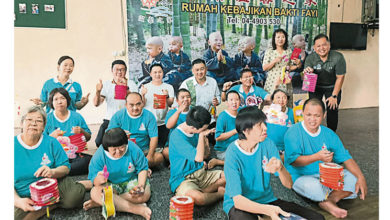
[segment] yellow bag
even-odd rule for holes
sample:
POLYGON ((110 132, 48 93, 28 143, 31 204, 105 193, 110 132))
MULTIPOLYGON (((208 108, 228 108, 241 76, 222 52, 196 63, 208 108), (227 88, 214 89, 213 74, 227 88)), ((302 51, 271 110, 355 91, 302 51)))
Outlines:
POLYGON ((113 198, 113 190, 112 185, 110 185, 104 187, 103 201, 102 212, 103 217, 107 220, 107 218, 112 216, 115 217, 115 208, 113 198))

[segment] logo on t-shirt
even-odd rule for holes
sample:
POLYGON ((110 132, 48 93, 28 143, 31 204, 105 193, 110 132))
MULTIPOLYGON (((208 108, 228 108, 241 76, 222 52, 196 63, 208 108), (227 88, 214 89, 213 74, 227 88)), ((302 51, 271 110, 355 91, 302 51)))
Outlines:
POLYGON ((265 156, 263 156, 262 165, 262 167, 265 171, 266 166, 268 163, 268 158, 265 156))
POLYGON ((71 89, 70 88, 69 93, 75 93, 76 92, 74 88, 72 86, 71 89))
POLYGON ((45 152, 42 158, 42 160, 40 164, 43 166, 50 164, 51 162, 48 157, 46 153, 45 152))
POLYGON ((134 172, 135 168, 133 164, 130 162, 129 161, 129 165, 128 168, 127 173, 131 173, 134 172))
POLYGON ((262 103, 263 101, 263 99, 262 98, 255 95, 251 95, 247 97, 245 101, 245 105, 248 106, 256 106, 262 103))
POLYGON ((145 127, 143 123, 142 122, 139 128, 140 132, 142 130, 145 130, 145 127))
POLYGON ((327 144, 323 143, 322 150, 328 150, 326 145, 327 144))

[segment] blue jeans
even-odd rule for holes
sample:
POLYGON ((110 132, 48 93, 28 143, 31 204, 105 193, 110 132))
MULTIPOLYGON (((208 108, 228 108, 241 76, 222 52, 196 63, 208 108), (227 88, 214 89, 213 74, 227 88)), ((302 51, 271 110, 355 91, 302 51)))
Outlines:
MULTIPOLYGON (((302 176, 297 179, 296 180, 293 185, 293 189, 299 194, 314 201, 318 202, 325 201, 327 193, 334 191, 332 189, 325 186, 321 184, 319 179, 320 175, 316 174, 314 175, 310 175, 302 176)), ((348 191, 353 193, 344 199, 353 199, 357 197, 357 194, 355 193, 356 177, 351 173, 348 170, 344 169, 344 186, 343 191, 348 191)))

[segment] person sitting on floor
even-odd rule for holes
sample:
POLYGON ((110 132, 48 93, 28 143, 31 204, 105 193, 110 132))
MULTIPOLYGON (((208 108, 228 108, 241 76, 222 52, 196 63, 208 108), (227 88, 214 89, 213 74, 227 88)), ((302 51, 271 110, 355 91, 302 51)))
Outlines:
POLYGON ((95 106, 97 107, 106 100, 107 107, 106 114, 100 127, 97 135, 95 141, 97 147, 101 146, 103 136, 111 118, 117 111, 125 107, 126 100, 121 97, 117 97, 115 93, 115 89, 118 84, 118 86, 123 85, 121 86, 127 85, 130 92, 138 92, 138 88, 134 81, 126 78, 127 67, 125 62, 122 60, 114 60, 111 65, 111 70, 113 79, 104 82, 104 83, 100 80, 96 87, 96 94, 93 101, 95 106))
POLYGON ((37 209, 33 208, 35 204, 31 197, 29 185, 43 178, 53 178, 57 179, 60 199, 58 203, 49 206, 50 210, 58 207, 68 209, 76 208, 82 204, 85 192, 85 188, 81 183, 77 183, 67 176, 70 170, 70 165, 67 156, 60 143, 54 138, 44 134, 44 130, 46 123, 46 115, 43 109, 37 106, 33 106, 28 109, 26 114, 22 116, 21 125, 22 129, 22 133, 14 137, 14 219, 20 220, 23 219, 37 219, 46 214, 46 208, 37 209))
POLYGON ((219 114, 216 125, 216 134, 215 132, 216 142, 214 148, 217 158, 213 158, 209 161, 208 165, 208 169, 211 169, 216 166, 219 165, 223 166, 224 164, 226 150, 230 143, 238 139, 237 132, 235 128, 235 121, 239 106, 240 106, 240 95, 235 91, 233 90, 228 92, 227 97, 227 105, 228 105, 227 109, 219 114))
POLYGON ((103 189, 107 184, 111 184, 113 189, 113 200, 116 211, 133 213, 142 216, 146 219, 151 219, 151 210, 147 207, 146 202, 150 199, 151 193, 150 184, 147 178, 148 162, 143 153, 137 145, 128 139, 126 133, 120 128, 113 128, 104 133, 102 146, 100 146, 93 156, 90 164, 88 178, 92 181, 94 186, 91 190, 91 199, 84 203, 84 209, 87 210, 94 207, 98 207, 103 205, 102 200, 102 193, 103 189), (108 180, 103 174, 104 166, 106 166, 108 174, 108 180))
MULTIPOLYGON (((166 127, 171 130, 169 130, 168 141, 172 132, 177 126, 186 121, 186 117, 188 112, 190 108, 191 101, 191 97, 190 92, 186 89, 183 88, 179 89, 176 95, 176 101, 179 107, 169 110, 166 116, 165 123, 166 127)), ((168 158, 169 161, 169 147, 165 147, 162 153, 163 153, 164 158, 168 158)), ((167 142, 166 146, 168 146, 170 142, 167 142)))
POLYGON ((156 152, 158 141, 158 130, 156 120, 153 114, 149 111, 143 108, 144 104, 142 100, 142 96, 138 93, 132 92, 127 94, 126 101, 126 108, 120 110, 113 115, 108 126, 107 130, 110 130, 112 128, 119 127, 123 129, 128 135, 130 140, 134 141, 140 148, 146 156, 148 160, 148 166, 153 167, 158 165, 162 163, 164 159, 160 152, 156 152))
POLYGON ((272 95, 271 94, 271 99, 273 104, 277 104, 281 106, 281 111, 285 113, 287 116, 287 118, 284 125, 271 123, 267 123, 267 130, 268 138, 270 138, 275 144, 279 151, 279 152, 282 162, 284 162, 284 153, 285 151, 284 136, 288 129, 289 128, 295 123, 294 120, 294 114, 292 109, 287 107, 287 103, 289 98, 285 90, 280 89, 276 89, 272 95))
POLYGON ((209 35, 208 45, 209 43, 209 48, 204 52, 203 59, 205 60, 207 68, 207 75, 213 78, 217 81, 218 85, 222 86, 225 82, 229 81, 233 81, 238 79, 238 75, 234 72, 234 63, 233 59, 229 57, 228 53, 222 49, 223 41, 220 32, 214 32, 209 35))
POLYGON ((245 106, 249 106, 256 105, 256 106, 261 105, 264 101, 269 102, 270 100, 270 96, 265 90, 260 87, 253 85, 254 82, 253 75, 252 71, 249 69, 243 69, 240 73, 240 80, 242 84, 240 85, 236 85, 232 87, 233 83, 234 82, 228 82, 224 83, 221 96, 222 101, 226 101, 226 92, 229 91, 233 91, 231 90, 238 92, 240 95, 241 102, 239 110, 245 106))
POLYGON ((285 148, 285 159, 286 167, 290 172, 294 181, 293 188, 297 193, 318 203, 320 207, 337 218, 346 218, 348 211, 337 206, 337 202, 343 199, 351 199, 356 198, 359 191, 361 192, 360 198, 364 199, 367 193, 367 187, 365 178, 358 165, 352 158, 347 149, 345 149, 339 137, 330 129, 321 125, 323 119, 325 114, 325 106, 323 102, 316 98, 310 98, 303 104, 303 121, 292 126, 286 133, 284 138, 285 148), (319 177, 319 164, 323 162, 332 162, 340 164, 343 163, 345 167, 344 171, 344 185, 343 190, 333 190, 321 184, 319 177))
POLYGON ((222 199, 224 192, 225 179, 222 171, 218 170, 210 171, 205 169, 207 164, 204 161, 204 155, 208 153, 210 149, 206 145, 207 140, 206 136, 215 131, 207 129, 211 119, 209 112, 201 106, 195 106, 189 110, 185 122, 179 125, 171 134, 169 142, 169 157, 171 166, 169 183, 172 192, 179 196, 190 196, 194 201, 195 205, 199 205, 202 206, 217 202, 218 200, 222 199))
POLYGON ((265 75, 263 70, 262 68, 262 64, 259 57, 256 53, 253 52, 256 46, 256 42, 254 37, 245 37, 240 40, 239 44, 241 47, 239 53, 235 55, 234 59, 235 67, 236 74, 239 75, 243 69, 249 69, 252 71, 254 83, 259 86, 264 84, 265 79, 265 75))
MULTIPOLYGON (((151 74, 152 81, 146 84, 141 86, 140 92, 143 98, 145 104, 144 108, 150 111, 155 117, 157 122, 158 130, 158 147, 162 149, 165 146, 169 132, 169 131, 165 125, 165 120, 168 109, 172 104, 174 99, 174 90, 172 86, 168 84, 162 82, 163 70, 161 64, 156 63, 151 66, 150 76, 151 74), (163 101, 165 106, 163 108, 155 104, 158 103, 161 101, 154 95, 164 95, 166 96, 163 101)), ((164 159, 169 160, 168 157, 164 159)))
POLYGON ((291 188, 292 184, 292 180, 290 175, 280 160, 278 152, 274 144, 267 136, 266 117, 263 112, 255 106, 251 106, 242 109, 237 115, 235 123, 239 139, 230 144, 226 152, 224 170, 226 181, 226 190, 224 196, 223 209, 231 220, 239 219, 240 220, 257 220, 259 215, 265 215, 270 216, 272 220, 280 219, 279 216, 289 216, 293 213, 307 219, 325 219, 322 215, 299 205, 279 199, 274 196, 270 182, 272 174, 279 176, 281 182, 286 188, 291 188))
POLYGON ((173 63, 175 68, 178 72, 180 77, 180 82, 181 82, 188 78, 192 76, 191 67, 191 61, 188 55, 181 50, 183 46, 183 41, 181 36, 173 36, 170 38, 169 45, 169 50, 168 55, 171 59, 172 63, 173 63))
MULTIPOLYGON (((86 142, 88 142, 91 138, 91 132, 84 119, 78 112, 69 110, 68 108, 71 99, 68 92, 64 88, 60 87, 52 90, 49 95, 48 104, 53 111, 47 115, 47 121, 44 133, 51 136, 55 138, 62 136, 68 137, 77 134, 83 134, 86 142)), ((75 158, 69 160, 71 165, 71 169, 69 173, 70 176, 75 175, 82 175, 88 173, 88 165, 92 156, 81 152, 77 153, 75 158)))

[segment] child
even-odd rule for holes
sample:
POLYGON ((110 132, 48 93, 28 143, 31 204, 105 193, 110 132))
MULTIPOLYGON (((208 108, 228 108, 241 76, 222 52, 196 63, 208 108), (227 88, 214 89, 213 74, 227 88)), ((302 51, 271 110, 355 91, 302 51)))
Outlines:
MULTIPOLYGON (((176 101, 179 107, 169 110, 166 116, 165 122, 166 128, 170 129, 168 137, 168 141, 171 134, 171 133, 177 126, 186 121, 186 117, 188 112, 190 108, 191 100, 191 96, 190 92, 186 89, 184 88, 180 88, 182 89, 179 89, 176 95, 176 101)), ((169 148, 167 147, 162 151, 164 158, 165 158, 169 160, 169 148)))
POLYGON ((242 39, 241 39, 239 43, 241 47, 239 53, 235 55, 234 60, 236 72, 238 76, 242 70, 245 69, 249 69, 252 71, 254 79, 255 84, 261 86, 263 85, 265 78, 265 76, 259 56, 255 53, 253 51, 256 46, 255 38, 253 37, 246 37, 242 39))
POLYGON ((224 111, 219 114, 216 125, 216 133, 215 135, 216 139, 216 143, 214 147, 216 154, 217 158, 211 159, 208 164, 208 169, 211 169, 217 165, 224 165, 225 156, 225 152, 230 143, 238 139, 237 132, 235 128, 235 121, 238 110, 240 106, 240 96, 238 92, 233 90, 227 93, 227 102, 228 108, 224 111))
POLYGON ((172 104, 174 99, 174 91, 172 86, 168 84, 162 82, 163 74, 163 68, 161 64, 156 63, 151 66, 150 74, 152 81, 142 86, 140 92, 143 98, 145 104, 144 108, 150 111, 155 117, 157 122, 158 130, 158 147, 163 148, 167 140, 168 135, 169 131, 165 125, 165 120, 168 109, 172 104), (154 97, 155 94, 160 95, 166 95, 165 108, 159 109, 155 106, 155 102, 158 101, 156 97, 154 97))
POLYGON ((207 129, 211 119, 209 112, 203 106, 195 106, 189 110, 185 122, 179 125, 172 133, 170 137, 169 157, 171 166, 169 183, 172 192, 179 196, 190 196, 194 201, 195 205, 208 205, 216 202, 223 197, 225 181, 223 173, 221 170, 210 171, 205 169, 204 157, 209 151, 207 144, 207 136, 214 131, 207 129))
POLYGON ((214 78, 217 82, 219 86, 222 86, 224 82, 237 80, 239 77, 234 71, 234 64, 233 59, 231 59, 226 51, 222 50, 223 41, 220 32, 214 32, 209 35, 208 45, 209 43, 209 49, 206 50, 203 56, 204 61, 205 59, 207 70, 207 75, 214 78))
POLYGON ((85 202, 83 206, 85 210, 95 207, 102 206, 102 193, 104 186, 108 183, 112 185, 114 191, 113 198, 114 204, 117 211, 133 213, 142 216, 146 219, 150 219, 151 215, 151 210, 147 207, 146 203, 149 199, 151 195, 150 185, 147 179, 148 162, 139 147, 131 141, 128 141, 125 131, 120 128, 113 128, 105 133, 102 146, 100 146, 92 158, 89 167, 89 171, 88 178, 93 182, 94 186, 91 190, 91 199, 85 202), (107 180, 103 175, 103 169, 106 165, 109 175, 107 180))
POLYGON ((292 109, 287 107, 288 98, 289 98, 287 94, 284 90, 280 89, 276 89, 272 95, 271 94, 271 99, 273 104, 279 104, 281 107, 282 112, 286 113, 288 117, 285 125, 275 124, 271 123, 267 123, 268 133, 267 131, 268 136, 275 144, 279 151, 280 157, 283 163, 284 159, 284 153, 285 149, 284 140, 284 136, 290 126, 291 127, 293 123, 294 125, 294 116, 293 111, 292 109))
POLYGON ((301 73, 303 72, 305 60, 308 54, 305 49, 306 49, 306 44, 304 35, 298 34, 292 38, 292 44, 294 48, 300 48, 301 50, 301 52, 299 56, 300 62, 302 64, 301 67, 296 69, 290 73, 292 77, 292 83, 293 87, 298 89, 299 93, 306 93, 306 91, 303 91, 301 90, 302 86, 302 80, 301 73))
MULTIPOLYGON (((163 42, 160 37, 152 37, 147 40, 146 45, 147 52, 148 54, 148 58, 141 64, 142 66, 143 75, 138 79, 138 85, 146 84, 147 83, 151 81, 150 72, 150 68, 153 64, 158 63, 160 63, 163 68, 164 75, 165 79, 163 80, 164 82, 172 85, 172 82, 175 82, 174 78, 170 78, 168 75, 173 69, 173 72, 171 73, 178 72, 174 70, 174 66, 169 56, 163 53, 163 42)), ((173 77, 177 74, 174 74, 170 77, 173 77)))
POLYGON ((180 49, 184 46, 183 45, 182 37, 178 36, 172 36, 169 42, 169 49, 168 56, 170 57, 173 64, 178 73, 181 73, 177 76, 179 76, 180 82, 176 84, 178 84, 188 78, 192 76, 191 67, 191 62, 187 54, 186 54, 180 49))
POLYGON ((273 142, 267 138, 267 129, 265 121, 266 117, 263 112, 255 106, 251 106, 243 109, 237 115, 235 124, 239 139, 231 143, 227 149, 224 168, 224 172, 226 176, 226 190, 224 196, 223 209, 231 220, 244 219, 258 219, 258 215, 266 215, 273 219, 280 219, 281 216, 290 217, 294 213, 306 219, 325 219, 322 215, 292 202, 284 201, 275 197, 271 185, 271 174, 277 175, 283 185, 287 188, 291 189, 292 185, 292 179, 289 173, 280 160, 277 150, 273 142))

